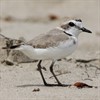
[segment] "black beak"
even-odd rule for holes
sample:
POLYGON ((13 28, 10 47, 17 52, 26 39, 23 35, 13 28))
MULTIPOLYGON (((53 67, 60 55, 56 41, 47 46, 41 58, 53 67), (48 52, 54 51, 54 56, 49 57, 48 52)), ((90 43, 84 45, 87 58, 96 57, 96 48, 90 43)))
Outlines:
POLYGON ((83 28, 80 29, 84 32, 91 33, 93 33, 91 31, 83 27, 83 28))

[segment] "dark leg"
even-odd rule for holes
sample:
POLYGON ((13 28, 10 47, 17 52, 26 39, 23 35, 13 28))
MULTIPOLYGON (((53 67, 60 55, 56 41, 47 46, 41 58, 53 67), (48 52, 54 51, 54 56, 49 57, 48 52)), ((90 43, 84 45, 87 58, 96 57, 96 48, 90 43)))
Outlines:
POLYGON ((46 82, 41 69, 41 64, 42 60, 40 60, 37 66, 38 66, 38 69, 41 75, 42 79, 44 83, 44 85, 49 86, 55 86, 53 84, 49 84, 46 82))
POLYGON ((62 85, 54 73, 53 68, 55 62, 53 61, 50 67, 50 70, 57 82, 59 86, 63 86, 62 85))
POLYGON ((38 69, 40 73, 45 86, 70 86, 68 85, 64 85, 60 83, 53 71, 53 67, 54 63, 53 61, 50 67, 50 70, 55 78, 57 80, 58 84, 49 84, 46 82, 41 69, 41 64, 42 60, 40 60, 37 66, 38 66, 38 69))
POLYGON ((55 62, 53 61, 50 67, 50 70, 56 80, 58 84, 58 86, 72 86, 67 84, 62 84, 58 79, 55 74, 53 70, 53 67, 55 62))

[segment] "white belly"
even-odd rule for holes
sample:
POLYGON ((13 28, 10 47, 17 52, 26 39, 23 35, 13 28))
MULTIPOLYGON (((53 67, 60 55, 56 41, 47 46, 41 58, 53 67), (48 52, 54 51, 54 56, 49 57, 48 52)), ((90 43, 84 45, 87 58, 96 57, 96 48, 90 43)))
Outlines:
POLYGON ((53 60, 64 58, 71 54, 76 48, 77 46, 77 42, 75 43, 74 44, 72 39, 71 41, 68 41, 64 43, 62 43, 58 46, 57 47, 43 48, 45 49, 38 48, 34 48, 28 45, 22 45, 24 46, 20 48, 24 48, 19 51, 21 51, 27 56, 32 59, 37 60, 53 59, 55 59, 53 60))

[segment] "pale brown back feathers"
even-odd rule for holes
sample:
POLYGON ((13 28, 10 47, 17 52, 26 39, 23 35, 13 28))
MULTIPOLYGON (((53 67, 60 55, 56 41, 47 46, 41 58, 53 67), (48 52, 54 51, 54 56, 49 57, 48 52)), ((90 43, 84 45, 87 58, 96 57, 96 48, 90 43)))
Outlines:
POLYGON ((63 42, 67 40, 68 39, 69 39, 68 35, 63 32, 62 30, 56 28, 52 30, 45 34, 39 36, 35 38, 28 42, 28 44, 33 46, 35 48, 47 48, 51 47, 58 46, 60 42, 63 42))

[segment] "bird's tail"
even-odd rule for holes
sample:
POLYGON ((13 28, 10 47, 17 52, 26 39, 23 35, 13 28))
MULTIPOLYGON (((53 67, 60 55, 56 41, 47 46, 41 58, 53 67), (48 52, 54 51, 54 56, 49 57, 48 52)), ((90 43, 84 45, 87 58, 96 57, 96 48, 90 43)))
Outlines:
POLYGON ((9 47, 5 46, 7 47, 2 47, 2 49, 15 49, 20 47, 22 45, 13 45, 9 47))

